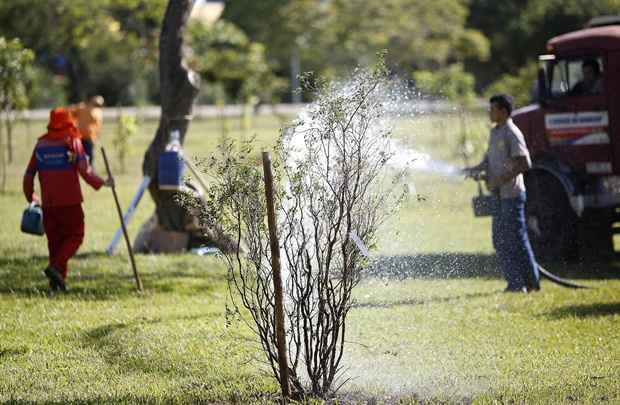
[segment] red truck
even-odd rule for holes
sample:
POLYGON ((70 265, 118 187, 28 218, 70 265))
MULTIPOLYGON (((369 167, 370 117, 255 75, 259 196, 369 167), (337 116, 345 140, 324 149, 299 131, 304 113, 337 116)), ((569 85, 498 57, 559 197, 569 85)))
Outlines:
POLYGON ((530 239, 538 257, 550 259, 566 259, 584 255, 597 256, 613 253, 613 223, 620 218, 617 212, 620 207, 620 17, 595 19, 584 29, 558 36, 547 42, 547 54, 539 56, 542 65, 538 75, 538 103, 516 110, 513 115, 514 121, 523 132, 532 157, 533 167, 525 175, 527 192, 526 215, 530 239))

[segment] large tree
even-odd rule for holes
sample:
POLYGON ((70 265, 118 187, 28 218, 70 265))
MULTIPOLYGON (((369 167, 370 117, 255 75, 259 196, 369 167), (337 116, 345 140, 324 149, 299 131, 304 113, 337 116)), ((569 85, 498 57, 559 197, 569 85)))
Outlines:
POLYGON ((155 136, 144 156, 143 173, 151 177, 149 188, 150 193, 156 205, 156 213, 159 224, 165 229, 175 231, 185 231, 186 217, 185 211, 174 200, 174 192, 158 189, 158 166, 159 158, 169 141, 171 132, 178 130, 182 146, 192 115, 192 104, 199 91, 200 77, 186 65, 184 56, 183 36, 193 5, 193 0, 170 0, 166 9, 161 30, 159 49, 159 62, 161 105, 161 116, 155 136))

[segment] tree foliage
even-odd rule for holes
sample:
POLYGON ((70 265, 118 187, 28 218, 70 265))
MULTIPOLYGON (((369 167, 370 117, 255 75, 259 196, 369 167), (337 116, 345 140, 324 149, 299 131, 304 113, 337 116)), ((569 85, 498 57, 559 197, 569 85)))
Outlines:
POLYGON ((34 56, 32 51, 24 47, 20 40, 16 39, 10 40, 0 37, 0 111, 4 112, 8 112, 25 108, 28 104, 27 89, 28 70, 33 60, 34 56))
POLYGON ((278 60, 282 66, 287 66, 292 49, 296 46, 300 50, 303 70, 313 70, 331 75, 348 72, 352 66, 372 63, 375 53, 383 49, 389 49, 388 63, 399 71, 409 73, 414 68, 436 68, 464 58, 485 59, 488 55, 488 42, 480 32, 464 27, 468 12, 467 2, 460 0, 442 0, 431 2, 415 0, 387 0, 379 3, 361 0, 331 0, 319 2, 308 0, 287 0, 259 2, 241 1, 228 5, 224 15, 239 25, 253 38, 258 38, 266 44, 270 55, 278 60), (264 24, 257 14, 263 16, 274 24, 264 24))
POLYGON ((582 28, 591 18, 602 15, 617 14, 620 10, 620 2, 616 0, 515 0, 509 1, 471 0, 468 25, 481 31, 491 42, 491 63, 481 63, 470 60, 467 68, 479 78, 478 85, 479 90, 484 88, 504 75, 517 75, 519 70, 536 59, 537 54, 546 53, 546 42, 552 37, 582 28))
POLYGON ((13 156, 12 128, 15 117, 14 113, 27 107, 28 103, 27 89, 28 71, 34 57, 33 52, 23 46, 21 42, 17 39, 7 41, 4 37, 0 37, 0 162, 2 173, 0 188, 4 192, 6 182, 7 158, 9 163, 12 162, 13 156), (6 133, 7 149, 4 148, 4 133, 6 133))
POLYGON ((471 105, 475 100, 476 95, 474 87, 475 81, 473 75, 465 71, 462 63, 456 63, 438 71, 420 70, 413 73, 413 78, 416 84, 417 88, 423 92, 440 96, 465 106, 471 105))
POLYGON ((138 125, 135 117, 126 114, 121 111, 117 120, 117 130, 113 139, 113 145, 115 149, 120 166, 120 172, 124 174, 126 171, 126 160, 131 151, 130 141, 134 138, 138 131, 138 125))
MULTIPOLYGON (((353 66, 371 63, 377 50, 389 49, 388 62, 392 70, 404 77, 411 77, 413 70, 437 71, 461 62, 465 71, 475 76, 478 93, 505 75, 514 76, 540 53, 545 52, 545 44, 551 37, 581 28, 591 17, 619 13, 619 0, 513 0, 500 2, 488 0, 386 0, 381 2, 360 0, 234 0, 226 3, 222 23, 212 29, 231 34, 231 50, 238 51, 229 73, 239 74, 242 61, 257 67, 248 69, 244 80, 228 80, 222 90, 230 100, 243 99, 242 93, 259 93, 263 99, 271 93, 279 93, 284 78, 290 79, 290 66, 293 55, 299 54, 302 70, 311 70, 332 77, 346 73, 353 66), (256 71, 268 68, 279 80, 267 80, 273 86, 267 92, 262 87, 270 73, 256 71), (244 45, 234 43, 240 32, 245 36, 244 45), (237 32, 221 26, 231 24, 239 28, 237 32)), ((132 104, 159 101, 157 58, 158 34, 166 0, 53 0, 14 0, 0 2, 0 36, 20 39, 24 45, 35 52, 35 62, 40 70, 30 89, 39 96, 31 97, 33 105, 42 106, 67 98, 73 103, 94 92, 104 95, 109 104, 132 104), (45 83, 52 84, 55 90, 40 89, 45 83), (55 96, 63 86, 67 96, 55 96)), ((224 71, 230 69, 219 64, 211 67, 224 71)), ((222 51, 216 44, 215 53, 222 51)))
POLYGON ((520 69, 514 74, 505 74, 501 76, 485 90, 484 94, 489 97, 494 94, 501 93, 506 93, 514 95, 516 107, 522 107, 532 102, 533 96, 537 90, 536 86, 538 67, 537 62, 531 62, 520 69))
POLYGON ((87 0, 57 0, 49 2, 34 0, 17 0, 0 3, 0 34, 10 38, 19 38, 24 44, 35 52, 38 65, 66 78, 68 98, 73 102, 80 101, 90 94, 98 93, 103 95, 110 104, 125 103, 150 96, 148 94, 137 94, 140 88, 147 93, 150 86, 141 83, 156 77, 156 64, 157 38, 166 0, 101 0, 95 3, 87 0))
MULTIPOLYGON (((190 63, 195 70, 200 73, 203 79, 214 86, 207 86, 211 88, 221 84, 225 90, 225 94, 234 101, 248 102, 253 98, 259 98, 265 101, 271 101, 276 93, 285 86, 285 82, 274 75, 271 67, 267 60, 264 44, 250 41, 246 34, 233 24, 222 20, 212 25, 208 25, 200 21, 193 22, 189 27, 188 38, 188 44, 192 47, 193 53, 190 63)), ((217 99, 218 95, 211 95, 211 99, 217 99)))

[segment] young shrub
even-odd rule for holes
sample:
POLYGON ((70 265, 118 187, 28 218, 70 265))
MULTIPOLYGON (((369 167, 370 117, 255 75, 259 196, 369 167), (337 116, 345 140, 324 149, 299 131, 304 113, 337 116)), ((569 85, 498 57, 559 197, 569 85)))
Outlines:
POLYGON ((126 173, 126 159, 130 152, 130 138, 132 138, 136 135, 138 128, 137 122, 135 117, 127 115, 121 112, 118 117, 117 126, 117 130, 114 138, 113 143, 120 166, 121 173, 126 173))
MULTIPOLYGON (((316 95, 316 101, 295 125, 283 131, 276 150, 276 207, 283 272, 286 330, 288 347, 290 384, 298 397, 309 395, 324 398, 334 393, 344 382, 339 379, 345 343, 347 317, 352 304, 352 291, 360 280, 361 271, 367 264, 367 258, 353 240, 357 238, 372 249, 375 244, 380 225, 399 205, 406 193, 401 173, 389 172, 385 166, 390 158, 390 120, 386 105, 389 92, 388 74, 382 62, 373 70, 357 70, 346 85, 328 83, 306 74, 303 81, 305 87, 316 95)), ((210 176, 211 186, 202 202, 187 195, 182 199, 186 206, 201 207, 201 220, 206 227, 218 225, 235 237, 237 248, 223 255, 229 267, 229 280, 232 300, 251 328, 257 336, 273 376, 279 379, 275 324, 275 303, 268 229, 266 225, 266 204, 262 169, 248 141, 239 146, 226 141, 215 156, 201 162, 201 167, 210 176)))

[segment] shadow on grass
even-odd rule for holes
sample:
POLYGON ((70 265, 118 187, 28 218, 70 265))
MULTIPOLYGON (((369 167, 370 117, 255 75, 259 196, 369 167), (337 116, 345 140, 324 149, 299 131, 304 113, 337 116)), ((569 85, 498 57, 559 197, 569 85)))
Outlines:
POLYGON ((133 371, 144 373, 161 375, 190 376, 190 371, 183 362, 175 362, 165 350, 159 351, 147 347, 139 356, 135 356, 135 349, 128 347, 127 339, 140 339, 143 332, 148 325, 167 324, 176 324, 180 321, 187 321, 204 320, 214 314, 203 313, 194 315, 172 316, 163 318, 139 319, 129 322, 111 323, 88 330, 81 338, 80 344, 97 350, 108 364, 117 366, 126 371, 133 371), (138 338, 134 337, 137 333, 138 338))
MULTIPOLYGON (((263 393, 241 393, 234 391, 213 397, 208 383, 195 383, 185 387, 179 387, 179 393, 175 394, 171 393, 167 395, 148 396, 143 394, 113 394, 97 396, 95 395, 85 398, 75 399, 33 401, 25 400, 12 400, 10 396, 8 401, 2 403, 16 405, 71 405, 134 404, 150 405, 173 404, 211 404, 215 403, 226 404, 245 404, 249 403, 266 404, 272 404, 281 403, 280 398, 276 393, 271 394, 267 392, 263 393)), ((248 381, 247 384, 251 385, 253 381, 248 381)))
MULTIPOLYGON (((372 261, 368 269, 364 271, 363 276, 370 277, 393 279, 420 278, 441 279, 480 278, 502 278, 496 258, 494 254, 457 253, 426 254, 391 256, 379 256, 372 261)), ((620 261, 613 260, 608 262, 598 261, 566 263, 544 263, 543 266, 549 271, 561 277, 577 279, 620 279, 620 261)))
POLYGON ((100 251, 91 251, 87 252, 81 252, 77 253, 74 257, 74 259, 88 259, 105 258, 110 257, 107 253, 100 251))
MULTIPOLYGON (((452 253, 391 256, 379 256, 372 260, 370 267, 364 271, 363 276, 390 279, 424 278, 431 279, 452 279, 475 278, 502 279, 495 256, 491 254, 463 253, 452 253)), ((72 261, 72 269, 68 281, 69 293, 62 296, 69 298, 100 300, 115 299, 124 296, 136 294, 133 276, 125 257, 118 256, 110 257, 100 252, 79 253, 72 261)), ((205 265, 188 265, 182 255, 179 259, 162 257, 163 261, 152 264, 142 264, 141 275, 147 293, 174 293, 182 295, 203 294, 212 290, 219 284, 226 283, 226 274, 222 271, 212 272, 204 269, 210 265, 205 260, 205 265)), ((32 256, 8 255, 0 258, 0 294, 12 294, 29 297, 50 295, 45 276, 41 273, 47 264, 47 256, 32 256)), ((620 279, 620 262, 615 261, 607 262, 551 263, 544 264, 545 268, 558 276, 571 279, 620 279)))
POLYGON ((554 320, 575 317, 579 318, 600 317, 620 314, 620 302, 616 302, 612 303, 600 303, 592 304, 572 305, 558 308, 544 315, 547 317, 554 320))
MULTIPOLYGON (((0 257, 0 294, 10 294, 25 297, 58 296, 67 299, 96 300, 117 299, 124 296, 137 295, 134 278, 129 264, 121 257, 108 258, 106 254, 87 253, 76 256, 72 261, 67 285, 70 291, 66 294, 49 292, 48 281, 42 271, 47 266, 48 260, 46 256, 15 257, 0 257), (76 266, 80 260, 79 272, 76 266), (90 257, 96 260, 89 263, 90 257), (119 272, 112 271, 119 268, 119 272)), ((221 271, 208 271, 202 266, 189 266, 180 259, 179 262, 169 261, 155 269, 144 266, 140 273, 146 293, 173 293, 181 295, 192 295, 208 293, 219 288, 221 284, 226 283, 226 274, 221 271)))

